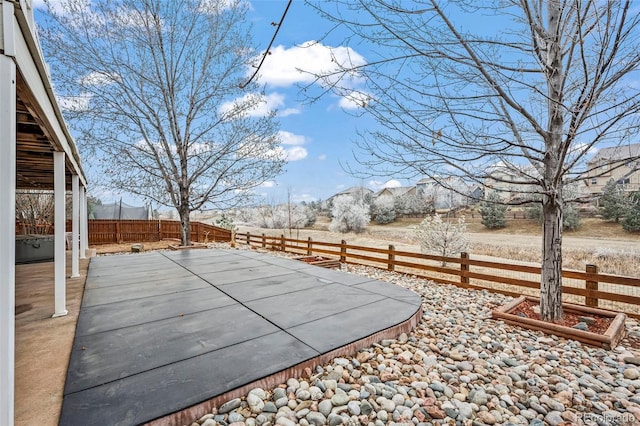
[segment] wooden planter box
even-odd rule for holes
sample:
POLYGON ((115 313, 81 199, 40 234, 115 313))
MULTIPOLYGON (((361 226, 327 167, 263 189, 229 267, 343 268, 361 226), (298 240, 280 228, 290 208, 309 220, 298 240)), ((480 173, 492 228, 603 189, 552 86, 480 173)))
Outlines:
POLYGON ((174 245, 169 245, 168 247, 172 250, 178 250, 199 249, 206 249, 207 245, 206 244, 196 243, 192 242, 192 245, 188 246, 183 246, 178 244, 174 245))
POLYGON ((592 346, 601 347, 609 350, 616 347, 625 334, 625 324, 626 316, 625 314, 572 304, 563 303, 563 308, 564 312, 572 313, 585 316, 594 315, 612 318, 613 320, 604 334, 600 334, 581 330, 544 321, 520 316, 512 314, 520 304, 527 300, 539 304, 539 299, 527 296, 521 296, 508 304, 492 311, 492 318, 501 320, 509 324, 533 330, 537 330, 546 333, 569 339, 573 339, 592 346))
POLYGON ((320 256, 306 256, 302 257, 297 257, 293 259, 297 260, 302 261, 309 264, 326 268, 338 269, 340 268, 340 264, 339 260, 320 256))

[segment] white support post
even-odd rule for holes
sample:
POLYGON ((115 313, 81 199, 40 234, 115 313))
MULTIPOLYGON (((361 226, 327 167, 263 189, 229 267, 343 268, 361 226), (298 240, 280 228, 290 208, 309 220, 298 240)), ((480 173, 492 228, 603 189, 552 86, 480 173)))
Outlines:
POLYGON ((88 248, 88 237, 87 233, 88 229, 87 222, 87 201, 85 187, 81 185, 80 188, 80 218, 79 222, 80 228, 80 259, 86 259, 86 251, 88 248))
MULTIPOLYGON (((16 68, 13 59, 6 55, 6 48, 4 54, 0 54, 0 239, 0 424, 12 426, 14 422, 15 312, 15 201, 16 179, 16 68)), ((13 20, 13 7, 11 3, 3 2, 2 7, 3 18, 8 12, 13 20)), ((5 33, 9 30, 4 27, 5 33)), ((6 25, 7 19, 3 19, 6 25)))
POLYGON ((54 206, 55 212, 54 227, 55 231, 54 242, 55 247, 54 252, 54 282, 55 304, 55 310, 53 317, 65 316, 68 313, 66 309, 66 264, 65 241, 66 226, 65 207, 65 153, 56 151, 53 153, 54 159, 54 206))
POLYGON ((79 176, 75 174, 72 177, 72 265, 71 278, 75 278, 80 276, 79 271, 79 242, 80 244, 79 234, 80 222, 79 224, 80 216, 79 212, 80 208, 79 176))

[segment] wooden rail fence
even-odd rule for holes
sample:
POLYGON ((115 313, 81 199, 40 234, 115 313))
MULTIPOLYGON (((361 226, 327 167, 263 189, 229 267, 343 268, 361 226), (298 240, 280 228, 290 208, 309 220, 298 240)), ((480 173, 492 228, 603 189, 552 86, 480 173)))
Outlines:
MULTIPOLYGON (((165 239, 180 239, 180 222, 163 220, 96 220, 88 220, 88 237, 90 245, 116 243, 141 242, 153 242, 165 239)), ((226 229, 198 222, 191 222, 191 242, 212 242, 231 241, 231 232, 226 229)))
MULTIPOLYGON (((340 262, 378 267, 393 271, 401 272, 465 288, 476 289, 484 289, 516 297, 522 295, 539 296, 541 267, 519 264, 473 259, 466 253, 462 253, 460 257, 447 257, 396 250, 393 245, 383 248, 350 245, 344 239, 340 243, 286 238, 284 235, 278 236, 257 235, 248 233, 236 234, 236 241, 245 243, 254 247, 308 255, 326 255, 339 257, 340 262)), ((622 312, 640 319, 640 278, 628 277, 599 273, 596 265, 587 265, 585 271, 563 270, 563 301, 622 312)))

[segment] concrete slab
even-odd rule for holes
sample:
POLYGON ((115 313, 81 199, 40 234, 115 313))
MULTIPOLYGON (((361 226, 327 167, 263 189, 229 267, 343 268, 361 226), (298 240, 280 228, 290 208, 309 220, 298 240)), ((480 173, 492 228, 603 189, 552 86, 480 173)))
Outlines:
POLYGON ((304 275, 297 273, 291 273, 280 275, 252 280, 229 283, 219 286, 224 292, 241 302, 247 302, 284 294, 291 294, 301 291, 326 285, 331 282, 314 277, 304 275))
POLYGON ((70 364, 75 367, 69 371, 65 388, 66 394, 97 386, 153 369, 165 366, 231 345, 278 331, 276 327, 263 319, 240 304, 218 308, 94 334, 75 337, 70 364))
POLYGON ((187 261, 179 260, 176 261, 184 268, 193 273, 198 275, 213 274, 221 274, 231 271, 231 275, 235 271, 267 266, 265 263, 255 259, 248 259, 236 256, 228 256, 223 258, 219 257, 215 258, 221 261, 205 263, 200 262, 196 263, 187 261))
MULTIPOLYGON (((260 266, 250 267, 245 268, 240 265, 233 269, 229 269, 220 271, 200 274, 201 277, 213 285, 219 286, 227 284, 264 278, 280 276, 290 274, 291 270, 287 268, 274 265, 264 264, 260 266)), ((247 262, 253 265, 255 261, 247 260, 247 262)))
POLYGON ((407 289, 384 282, 380 281, 373 280, 354 285, 353 287, 364 290, 391 298, 418 306, 421 304, 421 300, 415 297, 415 293, 407 289))
POLYGON ((383 330, 399 323, 406 319, 406 312, 416 308, 412 305, 399 301, 384 299, 365 305, 353 308, 342 312, 338 315, 330 315, 289 328, 285 330, 319 352, 324 353, 346 344, 367 337, 375 331, 383 330), (377 315, 372 315, 371 312, 377 312, 377 315))
POLYGON ((128 425, 139 424, 188 407, 246 383, 250 383, 263 377, 315 356, 316 352, 284 332, 280 331, 175 363, 164 368, 153 369, 125 379, 121 379, 80 392, 65 395, 60 421, 60 425, 128 425))
POLYGON ((120 301, 119 303, 110 303, 82 308, 85 313, 77 324, 76 336, 82 336, 120 328, 133 326, 159 320, 222 307, 236 303, 233 299, 212 287, 208 286, 203 288, 120 301))
MULTIPOLYGON (((371 280, 369 278, 359 275, 349 273, 336 270, 319 267, 312 265, 307 265, 307 267, 298 269, 301 272, 334 282, 351 286, 351 285, 360 284, 371 280)), ((290 262, 305 263, 300 261, 290 260, 290 262)))
POLYGON ((401 288, 357 276, 307 265, 301 262, 244 250, 194 250, 125 256, 92 258, 87 281, 92 283, 85 291, 69 366, 60 425, 111 424, 139 424, 170 415, 162 424, 182 423, 174 413, 188 410, 192 420, 225 395, 237 394, 258 381, 264 386, 277 384, 278 374, 299 372, 303 365, 312 366, 331 356, 350 353, 375 338, 394 332, 418 321, 420 298, 401 288))
POLYGON ((156 267, 152 270, 132 272, 126 275, 121 274, 97 275, 91 274, 91 277, 87 279, 86 288, 89 289, 140 283, 145 282, 154 282, 170 280, 174 281, 176 279, 193 275, 191 272, 177 265, 168 268, 156 267))
POLYGON ((269 318, 280 327, 285 329, 308 322, 335 315, 340 315, 349 310, 381 300, 386 298, 380 295, 334 283, 293 293, 288 293, 248 302, 245 305, 262 315, 269 318))
POLYGON ((86 307, 148 297, 156 295, 173 293, 202 288, 206 288, 210 285, 205 281, 193 275, 189 275, 185 277, 179 276, 171 277, 158 281, 145 282, 99 288, 86 289, 83 298, 82 306, 86 307))

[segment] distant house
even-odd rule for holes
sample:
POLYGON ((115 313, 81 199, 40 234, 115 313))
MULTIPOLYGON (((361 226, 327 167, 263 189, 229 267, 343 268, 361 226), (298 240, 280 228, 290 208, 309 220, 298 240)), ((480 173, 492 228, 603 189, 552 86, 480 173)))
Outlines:
POLYGON ((416 184, 416 193, 431 202, 435 209, 444 209, 457 208, 483 199, 483 191, 481 185, 471 185, 465 182, 460 177, 448 177, 446 178, 424 178, 419 180, 416 184))
POLYGON ((370 189, 362 186, 355 186, 346 189, 337 193, 330 197, 329 197, 327 201, 330 201, 341 195, 347 195, 351 196, 355 199, 359 199, 364 200, 368 196, 372 196, 374 192, 370 189))
POLYGON ((535 179, 541 174, 531 165, 518 167, 501 163, 496 163, 487 170, 487 176, 484 182, 485 189, 484 193, 485 199, 491 192, 497 192, 504 202, 516 202, 524 200, 531 188, 535 183, 535 179))
POLYGON ((585 176, 584 182, 590 195, 600 195, 605 185, 612 179, 626 192, 640 191, 640 143, 633 144, 600 149, 594 157, 587 162, 588 167, 588 171, 585 176))
POLYGON ((382 196, 389 196, 394 197, 405 196, 405 195, 409 196, 416 195, 416 186, 408 186, 406 187, 394 187, 384 188, 375 194, 374 198, 378 198, 382 196))

